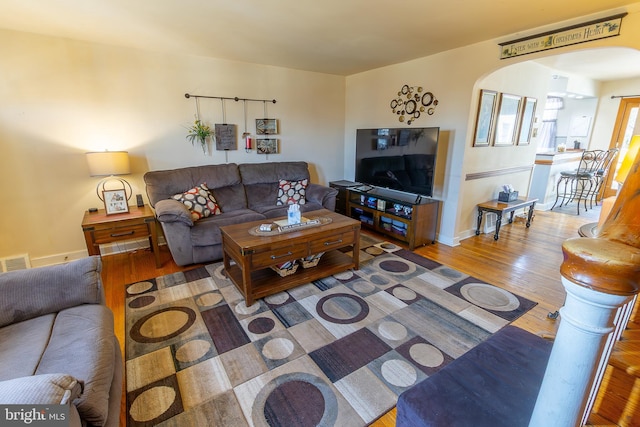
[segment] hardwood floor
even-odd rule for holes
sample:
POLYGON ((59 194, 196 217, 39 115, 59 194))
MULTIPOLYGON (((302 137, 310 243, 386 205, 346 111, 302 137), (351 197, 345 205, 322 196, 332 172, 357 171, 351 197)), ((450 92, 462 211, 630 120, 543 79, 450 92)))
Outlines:
MULTIPOLYGON (((515 321, 514 325, 541 336, 553 336, 559 323, 548 317, 548 313, 557 311, 564 303, 565 293, 560 281, 559 269, 563 259, 561 248, 562 243, 565 239, 578 237, 578 230, 583 224, 598 221, 599 207, 577 216, 573 209, 568 213, 536 211, 535 216, 530 228, 526 228, 518 216, 513 224, 502 226, 499 240, 495 241, 492 234, 483 234, 463 240, 459 246, 451 247, 437 243, 417 248, 415 252, 473 276, 479 279, 511 291, 537 302, 536 307, 515 321)), ((135 282, 182 270, 173 261, 166 247, 161 247, 162 268, 156 269, 153 254, 145 250, 103 257, 103 278, 108 304, 114 312, 117 335, 124 352, 124 285, 135 282)), ((395 426, 395 409, 374 423, 378 427, 395 426)), ((124 399, 120 425, 125 426, 124 399)))

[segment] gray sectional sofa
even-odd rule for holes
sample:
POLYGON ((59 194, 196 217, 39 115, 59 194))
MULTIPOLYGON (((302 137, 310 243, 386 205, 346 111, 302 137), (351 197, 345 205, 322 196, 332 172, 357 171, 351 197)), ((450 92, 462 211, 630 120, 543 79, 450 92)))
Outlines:
POLYGON ((113 314, 104 304, 105 300, 101 277, 101 261, 99 257, 90 257, 66 264, 16 271, 0 274, 0 404, 41 405, 69 404, 69 426, 118 426, 122 393, 123 365, 121 350, 114 332, 113 314))
MULTIPOLYGON (((220 226, 278 217, 286 215, 287 205, 276 205, 280 180, 298 181, 310 178, 307 162, 270 162, 272 163, 225 164, 191 167, 169 170, 147 172, 144 176, 148 198, 162 227, 170 251, 176 264, 181 266, 197 263, 211 262, 222 258, 220 226), (171 198, 175 195, 202 184, 206 184, 219 206, 222 213, 194 221, 188 208, 181 202, 171 198)), ((301 204, 301 212, 306 212, 323 208, 334 211, 337 190, 326 186, 309 182, 306 188, 305 204, 301 204)))

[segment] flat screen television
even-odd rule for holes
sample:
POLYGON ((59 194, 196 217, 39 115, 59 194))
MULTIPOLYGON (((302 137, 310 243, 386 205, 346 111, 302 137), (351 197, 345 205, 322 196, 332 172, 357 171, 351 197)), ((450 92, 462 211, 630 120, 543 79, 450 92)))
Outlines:
POLYGON ((439 132, 439 127, 429 127, 427 128, 398 128, 358 129, 356 137, 356 157, 355 180, 360 183, 428 197, 433 197, 434 176, 439 132))

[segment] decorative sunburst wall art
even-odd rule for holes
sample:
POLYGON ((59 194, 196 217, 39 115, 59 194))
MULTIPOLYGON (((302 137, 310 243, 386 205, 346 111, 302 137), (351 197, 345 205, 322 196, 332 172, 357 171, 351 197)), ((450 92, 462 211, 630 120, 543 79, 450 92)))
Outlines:
POLYGON ((397 115, 400 122, 406 122, 410 125, 424 113, 428 115, 434 115, 438 101, 433 93, 429 91, 425 92, 421 86, 410 86, 405 84, 397 94, 397 97, 391 100, 390 105, 393 113, 397 115))
POLYGON ((278 154, 278 139, 257 139, 257 154, 278 154))

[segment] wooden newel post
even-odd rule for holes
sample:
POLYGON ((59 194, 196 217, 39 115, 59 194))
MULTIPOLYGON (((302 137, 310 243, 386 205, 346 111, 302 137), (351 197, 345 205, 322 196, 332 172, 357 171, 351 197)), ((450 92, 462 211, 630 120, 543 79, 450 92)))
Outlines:
POLYGON ((635 162, 632 170, 619 193, 612 209, 596 238, 577 238, 564 241, 563 248, 564 261, 561 267, 562 283, 567 292, 565 304, 560 310, 561 321, 545 374, 529 425, 531 427, 563 427, 580 425, 589 397, 590 390, 609 335, 615 328, 614 320, 619 309, 638 294, 640 286, 640 156, 635 162))

